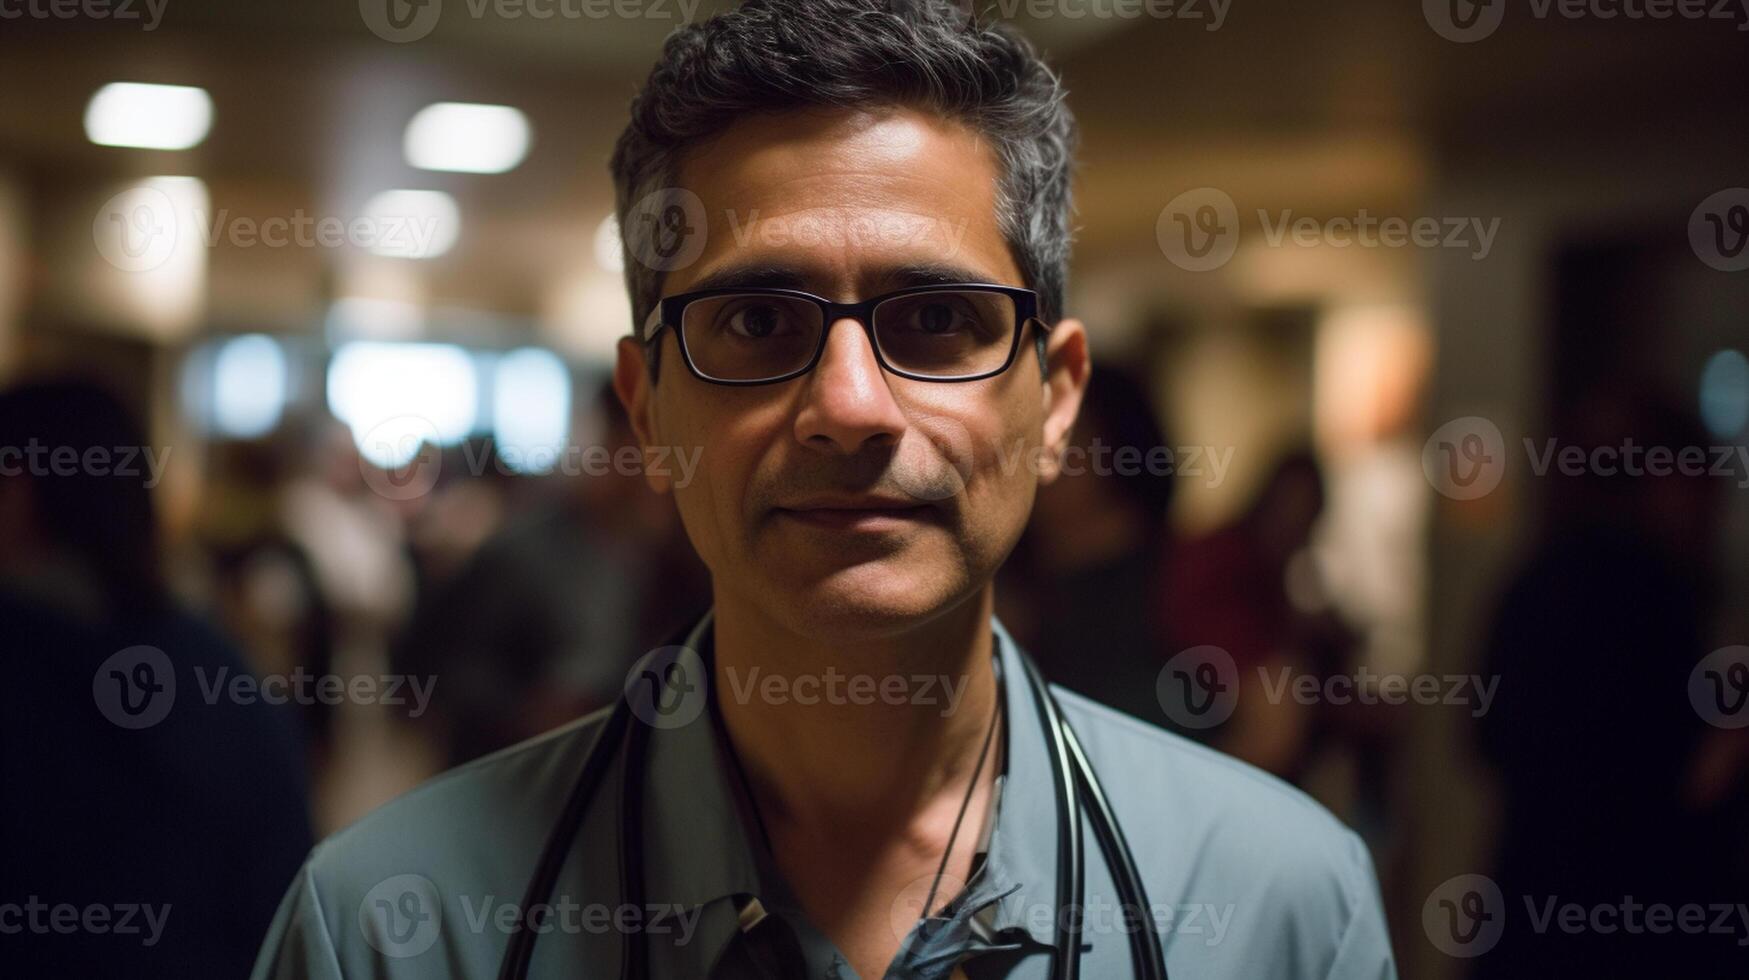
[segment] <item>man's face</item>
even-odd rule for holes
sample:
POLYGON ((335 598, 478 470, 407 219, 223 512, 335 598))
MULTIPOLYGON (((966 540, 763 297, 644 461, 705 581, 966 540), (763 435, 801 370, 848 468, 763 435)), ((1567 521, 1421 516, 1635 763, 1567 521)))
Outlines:
MULTIPOLYGON (((652 477, 652 486, 673 492, 686 530, 712 575, 719 599, 734 598, 784 628, 820 638, 871 638, 899 633, 951 608, 984 589, 1022 531, 1039 481, 1054 476, 1055 454, 1072 422, 1087 372, 1081 324, 1066 319, 1050 332, 1047 371, 1040 370, 1030 325, 1010 369, 988 379, 957 384, 911 380, 883 372, 862 326, 848 319, 830 325, 822 358, 812 373, 778 384, 734 388, 701 381, 685 369, 673 330, 662 331, 659 382, 651 384, 640 344, 623 340, 615 382, 644 445, 703 450, 694 478, 652 477)), ((783 286, 847 303, 950 275, 958 281, 1024 285, 996 220, 998 166, 988 144, 973 131, 930 114, 896 109, 882 112, 814 111, 747 118, 688 156, 678 184, 700 197, 709 233, 698 259, 666 276, 665 296, 711 285, 783 286)))

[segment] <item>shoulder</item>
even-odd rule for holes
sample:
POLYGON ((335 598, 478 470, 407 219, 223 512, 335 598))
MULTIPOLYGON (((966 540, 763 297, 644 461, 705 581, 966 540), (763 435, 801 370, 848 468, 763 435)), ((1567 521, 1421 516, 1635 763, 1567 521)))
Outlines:
POLYGON ((1364 842, 1325 808, 1303 792, 1250 765, 1064 690, 1057 697, 1111 800, 1155 902, 1206 908, 1214 919, 1227 915, 1232 939, 1251 936, 1220 955, 1270 958, 1250 963, 1248 976, 1268 976, 1283 962, 1297 963, 1293 976, 1382 976, 1368 968, 1352 974, 1343 963, 1357 956, 1374 966, 1390 964, 1390 952, 1372 859, 1364 842))
POLYGON ((557 814, 607 713, 604 709, 529 740, 446 771, 380 807, 323 841, 312 853, 310 865, 320 879, 354 875, 382 854, 468 866, 471 861, 503 861, 519 849, 537 853, 552 818, 557 814))
POLYGON ((291 931, 302 935, 298 942, 345 945, 336 938, 355 935, 360 908, 386 888, 429 888, 446 907, 462 896, 506 896, 508 901, 519 900, 528 875, 605 716, 605 710, 441 774, 376 809, 316 845, 282 905, 275 931, 283 942, 291 931))
POLYGON ((1329 811, 1299 789, 1251 765, 1070 692, 1056 688, 1058 699, 1114 804, 1124 816, 1135 810, 1153 825, 1197 844, 1202 853, 1233 851, 1247 856, 1244 865, 1268 864, 1273 874, 1353 873, 1359 839, 1329 811))
POLYGON ((327 980, 353 975, 425 976, 434 968, 430 948, 447 975, 491 975, 501 943, 437 943, 442 927, 487 930, 492 912, 520 900, 532 868, 607 712, 602 711, 439 775, 336 832, 314 848, 284 898, 256 962, 256 978, 327 980))

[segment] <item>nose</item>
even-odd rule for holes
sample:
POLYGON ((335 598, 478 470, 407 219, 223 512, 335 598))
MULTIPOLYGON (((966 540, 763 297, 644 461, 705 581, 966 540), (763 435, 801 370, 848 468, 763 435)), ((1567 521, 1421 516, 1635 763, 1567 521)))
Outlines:
POLYGON ((868 447, 895 444, 903 434, 908 421, 890 388, 877 360, 868 334, 857 321, 846 318, 829 325, 826 346, 815 369, 804 378, 803 402, 795 420, 796 438, 812 449, 849 455, 868 447))

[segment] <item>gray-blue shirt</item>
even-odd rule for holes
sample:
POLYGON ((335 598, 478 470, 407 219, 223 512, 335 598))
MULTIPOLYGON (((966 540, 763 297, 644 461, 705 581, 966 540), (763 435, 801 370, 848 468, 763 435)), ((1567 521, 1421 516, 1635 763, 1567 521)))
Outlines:
MULTIPOLYGON (((1265 773, 1060 689, 1054 692, 1102 782, 1139 869, 1172 976, 1181 980, 1382 980, 1396 975, 1370 857, 1363 843, 1310 798, 1265 773)), ((254 970, 257 979, 495 977, 533 868, 605 714, 599 713, 439 776, 318 844, 285 897, 254 970)), ((618 758, 589 808, 539 924, 530 977, 616 977, 626 929, 645 938, 653 977, 855 977, 849 965, 805 917, 771 860, 714 711, 691 723, 653 731, 649 740, 643 812, 645 901, 632 909, 621 898, 618 758)), ((1047 978, 1062 898, 1056 895, 1056 801, 1046 730, 1024 683, 1018 648, 997 621, 993 627, 1005 717, 998 801, 976 872, 948 909, 923 924, 915 921, 928 881, 894 897, 893 927, 905 944, 887 977, 932 980, 962 968, 969 977, 1047 978)), ((1131 977, 1130 946, 1112 877, 1090 829, 1087 833, 1082 973, 1090 978, 1131 977)), ((697 651, 710 641, 707 616, 684 644, 697 651)))

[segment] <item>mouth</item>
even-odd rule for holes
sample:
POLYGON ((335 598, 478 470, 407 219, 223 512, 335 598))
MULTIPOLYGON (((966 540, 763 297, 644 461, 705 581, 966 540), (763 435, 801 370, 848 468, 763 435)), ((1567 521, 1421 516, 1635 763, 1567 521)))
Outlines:
POLYGON ((776 509, 777 516, 807 526, 830 530, 869 533, 888 532, 932 521, 936 512, 932 506, 910 499, 862 495, 817 498, 797 502, 776 509))

